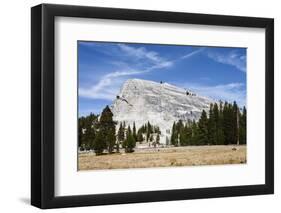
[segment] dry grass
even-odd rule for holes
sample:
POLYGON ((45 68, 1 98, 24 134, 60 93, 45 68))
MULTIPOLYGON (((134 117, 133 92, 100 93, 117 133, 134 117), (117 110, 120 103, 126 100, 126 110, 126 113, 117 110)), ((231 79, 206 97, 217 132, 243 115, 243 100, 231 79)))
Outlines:
POLYGON ((138 168, 160 167, 183 166, 207 165, 230 164, 239 164, 246 163, 246 146, 194 146, 190 147, 185 147, 167 148, 144 150, 139 150, 133 153, 122 153, 107 155, 96 156, 94 153, 79 153, 78 166, 79 170, 115 169, 138 168))

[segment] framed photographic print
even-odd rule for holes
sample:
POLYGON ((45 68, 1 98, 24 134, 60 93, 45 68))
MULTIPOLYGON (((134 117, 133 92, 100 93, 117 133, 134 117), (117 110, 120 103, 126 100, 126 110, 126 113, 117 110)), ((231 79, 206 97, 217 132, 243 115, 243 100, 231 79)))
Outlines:
POLYGON ((139 10, 42 4, 31 8, 31 31, 32 47, 31 80, 32 84, 31 197, 31 204, 41 208, 51 208, 174 200, 269 194, 274 193, 274 20, 269 18, 261 18, 139 10))

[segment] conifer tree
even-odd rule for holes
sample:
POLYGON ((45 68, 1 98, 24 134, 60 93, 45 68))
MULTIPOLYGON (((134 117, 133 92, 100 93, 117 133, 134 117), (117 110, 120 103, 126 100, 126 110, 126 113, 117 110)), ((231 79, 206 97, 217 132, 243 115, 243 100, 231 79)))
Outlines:
POLYGON ((116 147, 116 151, 119 152, 119 147, 121 143, 122 145, 123 140, 124 142, 125 136, 124 129, 122 123, 121 121, 117 135, 118 143, 117 141, 116 147))
POLYGON ((213 104, 210 104, 209 114, 208 125, 208 144, 213 145, 217 144, 216 143, 216 133, 217 131, 216 126, 216 122, 214 113, 214 109, 213 104))
POLYGON ((151 142, 153 142, 153 135, 151 133, 149 140, 151 142))
POLYGON ((109 107, 107 106, 106 106, 103 111, 100 118, 99 123, 99 131, 102 135, 104 140, 104 142, 109 153, 112 153, 116 142, 115 130, 116 122, 113 121, 113 115, 109 107))
POLYGON ((191 144, 192 145, 199 145, 199 130, 198 125, 195 121, 194 119, 191 126, 192 131, 191 144))
POLYGON ((78 143, 79 147, 86 148, 84 149, 90 150, 88 149, 93 149, 93 145, 96 133, 97 127, 97 120, 98 116, 95 115, 91 113, 91 114, 85 117, 84 116, 80 118, 79 117, 78 128, 78 143))
POLYGON ((239 130, 238 129, 239 123, 238 123, 240 115, 239 109, 237 103, 234 101, 232 109, 233 117, 233 122, 232 120, 233 126, 233 130, 232 135, 233 133, 232 140, 232 144, 237 144, 239 140, 238 135, 239 137, 239 132, 238 132, 239 130))
POLYGON ((152 127, 149 121, 148 120, 146 127, 146 137, 147 143, 149 141, 151 133, 152 133, 152 127))
POLYGON ((208 144, 208 120, 207 115, 205 111, 206 110, 203 110, 200 118, 198 124, 198 142, 200 145, 204 145, 208 144))
POLYGON ((218 116, 217 129, 217 144, 219 145, 223 145, 225 142, 224 130, 223 125, 224 121, 223 123, 223 105, 222 101, 220 101, 219 110, 218 116))
POLYGON ((215 144, 218 145, 220 144, 220 139, 219 130, 220 126, 218 125, 220 125, 219 120, 220 122, 219 118, 220 120, 219 115, 219 111, 218 104, 216 103, 214 103, 213 109, 213 113, 215 128, 215 144))
POLYGON ((188 141, 187 137, 187 133, 185 128, 184 126, 180 128, 179 133, 179 145, 182 146, 186 146, 188 142, 187 139, 188 141))
POLYGON ((83 145, 84 147, 84 142, 83 138, 84 134, 83 131, 84 133, 84 118, 83 116, 79 118, 78 123, 78 146, 79 148, 83 148, 84 150, 83 145))
POLYGON ((136 129, 135 122, 133 122, 133 136, 135 141, 137 141, 137 136, 136 129))
POLYGON ((159 133, 157 133, 156 140, 156 144, 160 144, 160 137, 159 133))
POLYGON ((104 140, 103 133, 99 131, 98 131, 93 144, 94 152, 95 150, 96 155, 99 155, 103 153, 103 150, 107 148, 106 145, 105 141, 104 140))
POLYGON ((143 133, 142 128, 140 128, 137 133, 137 141, 139 142, 143 142, 144 138, 143 140, 143 133))
POLYGON ((239 123, 239 138, 240 144, 246 144, 246 109, 244 105, 242 113, 240 116, 239 123))
POLYGON ((187 126, 186 124, 185 130, 186 134, 186 145, 192 145, 192 133, 191 122, 189 122, 187 126))
POLYGON ((232 122, 230 104, 227 102, 225 102, 223 108, 223 124, 224 140, 224 145, 231 144, 232 138, 232 122))
POLYGON ((176 123, 174 122, 172 127, 171 142, 172 145, 177 146, 178 144, 178 133, 176 127, 176 123))
POLYGON ((124 149, 125 147, 125 152, 128 153, 134 152, 134 148, 136 144, 136 143, 133 136, 130 126, 129 125, 127 130, 126 137, 126 138, 123 143, 124 149))

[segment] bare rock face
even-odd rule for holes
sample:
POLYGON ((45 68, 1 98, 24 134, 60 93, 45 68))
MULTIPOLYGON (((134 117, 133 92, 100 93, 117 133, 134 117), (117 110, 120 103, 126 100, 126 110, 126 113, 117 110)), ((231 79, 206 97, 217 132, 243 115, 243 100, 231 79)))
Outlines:
POLYGON ((111 107, 114 116, 113 119, 119 123, 125 121, 126 125, 132 125, 134 121, 137 129, 138 128, 149 121, 151 124, 159 126, 161 132, 160 143, 165 144, 167 139, 169 140, 171 128, 172 128, 173 122, 180 120, 186 121, 191 120, 198 120, 203 109, 207 111, 209 109, 209 105, 215 101, 205 97, 203 97, 167 83, 163 83, 137 79, 130 79, 125 82, 111 107))

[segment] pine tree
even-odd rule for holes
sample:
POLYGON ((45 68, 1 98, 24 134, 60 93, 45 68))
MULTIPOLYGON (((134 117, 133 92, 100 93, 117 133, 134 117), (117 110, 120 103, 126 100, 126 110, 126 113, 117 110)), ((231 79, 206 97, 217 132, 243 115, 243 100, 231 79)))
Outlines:
POLYGON ((225 145, 230 144, 231 144, 232 136, 232 123, 231 125, 232 121, 231 114, 230 104, 226 102, 224 103, 223 112, 223 125, 224 139, 224 143, 225 145))
POLYGON ((137 135, 137 141, 141 143, 141 141, 142 143, 144 139, 143 136, 143 131, 142 127, 138 130, 137 135))
POLYGON ((185 131, 185 127, 181 127, 180 131, 179 132, 179 145, 182 146, 186 146, 188 142, 187 139, 187 132, 185 131))
POLYGON ((219 109, 217 103, 214 103, 213 110, 214 123, 215 127, 215 142, 214 144, 218 145, 220 144, 220 140, 219 136, 220 138, 219 131, 220 125, 219 120, 220 122, 219 113, 219 109))
POLYGON ((84 144, 83 141, 84 143, 83 138, 83 133, 84 121, 84 117, 80 117, 78 120, 78 147, 81 148, 82 148, 84 144))
POLYGON ((186 145, 192 145, 192 131, 191 124, 190 120, 186 126, 185 125, 186 139, 186 145))
POLYGON ((194 119, 191 125, 192 133, 191 141, 191 145, 197 145, 199 144, 198 140, 199 142, 199 130, 198 125, 195 121, 194 119))
POLYGON ((153 135, 150 135, 149 141, 152 142, 153 142, 153 135))
POLYGON ((160 136, 158 132, 156 139, 156 144, 160 144, 160 136))
POLYGON ((208 144, 208 120, 207 115, 205 111, 206 110, 203 110, 200 118, 198 124, 198 142, 200 145, 204 145, 208 144))
POLYGON ((117 137, 118 141, 116 145, 116 151, 119 152, 119 149, 120 143, 121 145, 124 140, 125 139, 124 130, 122 123, 121 121, 117 135, 117 137))
POLYGON ((176 127, 176 123, 174 122, 172 127, 171 140, 171 144, 175 146, 179 145, 178 144, 178 135, 176 127))
POLYGON ((213 104, 210 104, 209 114, 208 125, 208 144, 213 145, 217 144, 216 143, 216 131, 217 133, 216 124, 215 117, 214 113, 213 104))
POLYGON ((223 122, 224 124, 223 117, 223 103, 220 101, 218 116, 217 129, 217 143, 218 145, 222 145, 225 144, 225 138, 224 133, 223 122))
POLYGON ((79 118, 78 127, 78 145, 84 149, 84 148, 88 150, 91 149, 93 149, 93 145, 96 133, 97 127, 97 120, 98 116, 95 115, 91 113, 91 114, 85 117, 83 117, 79 118))
POLYGON ((117 134, 117 138, 119 142, 122 142, 124 139, 124 135, 122 123, 120 123, 119 129, 117 134))
POLYGON ((100 118, 99 125, 99 132, 101 133, 106 144, 106 147, 109 153, 112 153, 116 142, 116 138, 115 134, 116 130, 115 131, 116 122, 113 121, 113 115, 109 107, 107 106, 106 106, 103 111, 100 118))
POLYGON ((233 130, 232 134, 233 134, 232 138, 232 142, 233 144, 237 144, 239 140, 239 134, 238 129, 239 123, 238 123, 240 115, 239 109, 236 102, 234 101, 232 109, 234 110, 232 110, 233 116, 233 122, 232 120, 233 126, 233 130))
POLYGON ((246 109, 244 105, 242 113, 240 116, 239 123, 239 140, 240 144, 246 144, 246 109))
POLYGON ((152 132, 152 127, 149 121, 148 122, 146 128, 146 141, 148 142, 150 138, 150 136, 152 132))
POLYGON ((104 140, 103 133, 99 131, 98 131, 93 144, 94 152, 95 150, 96 155, 98 155, 102 154, 104 149, 106 149, 106 144, 104 140))
POLYGON ((135 122, 133 122, 133 136, 135 141, 137 141, 137 136, 136 129, 135 122))
POLYGON ((134 152, 134 148, 136 144, 136 143, 133 136, 130 126, 129 125, 127 130, 126 137, 126 138, 123 143, 124 149, 125 147, 125 152, 128 153, 134 152))

